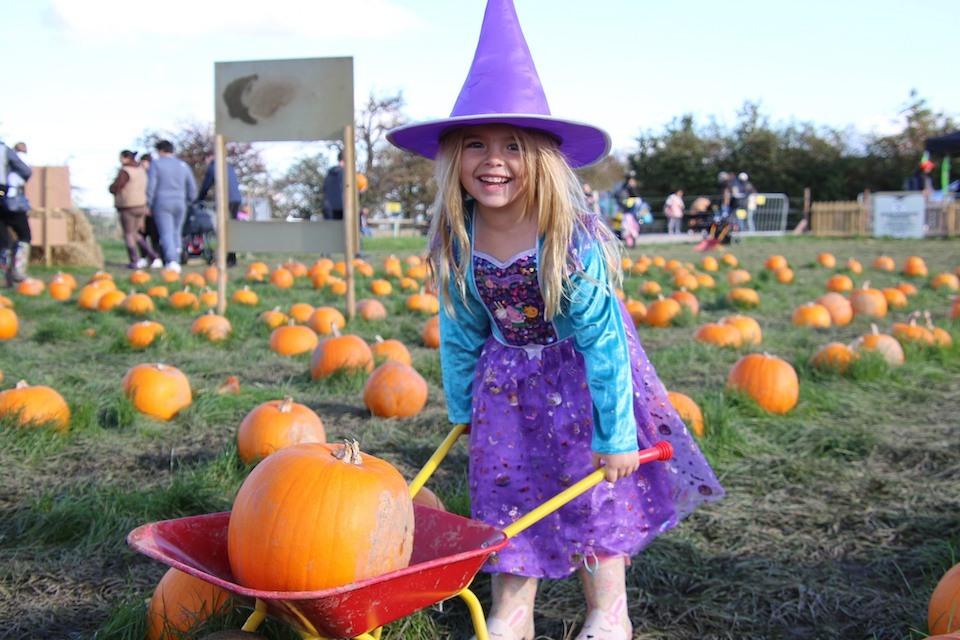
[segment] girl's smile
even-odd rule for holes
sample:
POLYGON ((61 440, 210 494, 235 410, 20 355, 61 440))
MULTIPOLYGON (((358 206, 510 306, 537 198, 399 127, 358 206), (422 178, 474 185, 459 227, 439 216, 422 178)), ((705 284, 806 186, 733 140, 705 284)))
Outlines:
POLYGON ((526 187, 522 154, 511 127, 493 124, 473 127, 466 130, 461 151, 460 181, 465 190, 476 200, 478 209, 483 213, 514 214, 521 217, 525 204, 523 197, 526 187))

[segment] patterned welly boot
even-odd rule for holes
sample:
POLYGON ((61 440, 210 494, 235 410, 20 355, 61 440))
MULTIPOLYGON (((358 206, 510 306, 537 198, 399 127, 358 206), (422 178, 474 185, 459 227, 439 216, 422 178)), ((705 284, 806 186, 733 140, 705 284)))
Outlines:
POLYGON ((21 241, 16 243, 13 252, 12 260, 9 264, 9 270, 8 279, 12 284, 21 282, 27 278, 27 267, 31 250, 30 243, 21 241))
POLYGON ((11 249, 7 248, 4 249, 0 250, 0 269, 2 269, 3 277, 3 281, 5 282, 7 287, 14 286, 10 278, 10 273, 13 261, 11 249))

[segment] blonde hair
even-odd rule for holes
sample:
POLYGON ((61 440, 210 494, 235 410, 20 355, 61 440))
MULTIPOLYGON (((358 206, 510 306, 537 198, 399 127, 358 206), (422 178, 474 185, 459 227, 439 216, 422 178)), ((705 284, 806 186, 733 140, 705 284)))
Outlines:
MULTIPOLYGON (((592 239, 598 243, 608 267, 609 286, 618 287, 622 276, 619 249, 614 237, 607 227, 589 213, 585 203, 582 186, 552 137, 539 131, 512 127, 521 153, 527 185, 525 215, 537 215, 537 235, 543 240, 540 255, 539 273, 545 305, 545 318, 551 321, 560 310, 565 291, 569 291, 570 277, 580 268, 570 247, 585 239, 592 239)), ((460 128, 445 134, 441 139, 435 167, 435 178, 438 186, 437 195, 431 207, 431 224, 429 232, 430 265, 441 291, 455 290, 465 302, 467 295, 467 275, 470 269, 470 246, 467 227, 466 193, 460 183, 460 163, 465 129, 460 128)), ((452 304, 445 298, 445 308, 452 314, 452 304)))

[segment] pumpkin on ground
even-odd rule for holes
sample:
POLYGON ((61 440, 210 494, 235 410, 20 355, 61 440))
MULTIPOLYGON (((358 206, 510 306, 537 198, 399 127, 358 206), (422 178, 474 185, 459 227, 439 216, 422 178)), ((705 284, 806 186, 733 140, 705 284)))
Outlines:
POLYGON ((648 307, 646 316, 644 320, 648 326, 662 328, 669 327, 675 318, 680 314, 682 309, 680 304, 675 298, 665 298, 661 297, 651 303, 648 307))
POLYGON ((190 637, 189 633, 192 629, 206 620, 225 611, 230 603, 230 593, 220 587, 171 567, 159 581, 150 600, 146 616, 147 640, 161 640, 161 638, 190 637))
POLYGON ((282 400, 267 401, 257 406, 246 415, 240 424, 237 435, 238 452, 241 459, 247 464, 265 457, 287 446, 309 442, 326 443, 326 432, 321 418, 310 408, 294 401, 289 395, 282 400))
POLYGON ((842 373, 846 371, 854 360, 858 357, 855 351, 848 345, 838 342, 831 342, 817 350, 810 359, 810 364, 815 368, 822 371, 836 371, 842 373))
POLYGON ((743 342, 743 336, 739 329, 731 324, 711 323, 706 323, 698 328, 693 336, 696 341, 720 347, 726 347, 739 348, 743 342))
POLYGON ((754 345, 762 343, 762 331, 758 322, 753 318, 749 316, 741 314, 726 316, 720 319, 720 324, 728 324, 734 326, 740 331, 742 338, 742 344, 754 345))
POLYGON ((337 308, 329 306, 320 306, 315 309, 308 319, 307 323, 317 334, 326 335, 332 334, 336 330, 342 329, 346 325, 346 320, 344 316, 337 308))
POLYGON ((702 437, 704 434, 704 422, 702 412, 699 406, 692 398, 685 394, 673 391, 668 391, 667 394, 670 402, 680 417, 696 435, 702 437))
POLYGON ((289 318, 294 319, 299 324, 305 324, 316 308, 312 305, 305 302, 296 302, 290 306, 287 313, 289 318))
POLYGON ((421 336, 423 340, 424 346, 435 349, 439 349, 440 345, 439 315, 435 315, 426 321, 421 332, 421 336))
POLYGON ((407 483, 397 469, 385 461, 361 452, 354 441, 343 445, 314 443, 291 445, 271 454, 257 465, 242 484, 234 501, 227 531, 227 546, 230 568, 238 583, 251 588, 276 591, 312 591, 342 586, 404 568, 409 564, 413 546, 414 510, 407 483))
POLYGON ((139 411, 162 421, 168 421, 181 410, 192 405, 192 394, 189 381, 183 373, 175 367, 158 363, 146 363, 133 366, 126 373, 121 382, 121 387, 124 394, 139 411))
POLYGON ((357 301, 356 308, 357 314, 364 320, 370 321, 383 319, 387 317, 388 313, 383 303, 376 299, 367 298, 357 301))
POLYGON ((184 289, 173 292, 168 299, 170 306, 179 310, 189 310, 194 311, 199 309, 200 304, 197 295, 185 287, 184 289))
POLYGON ((838 292, 828 292, 818 297, 815 302, 825 307, 829 313, 833 325, 838 326, 844 326, 850 323, 853 317, 853 309, 848 299, 838 292))
POLYGON ((865 282, 862 287, 857 288, 850 290, 850 300, 855 316, 862 315, 877 317, 885 317, 888 311, 888 304, 887 299, 882 291, 871 287, 869 282, 865 282))
POLYGON ((725 298, 728 304, 735 308, 752 308, 758 306, 760 302, 759 295, 755 289, 747 287, 733 287, 727 294, 725 298))
POLYGON ((370 345, 376 363, 378 364, 388 360, 398 361, 408 365, 412 365, 412 358, 410 353, 406 346, 400 340, 394 339, 385 339, 377 335, 374 342, 370 345))
POLYGON ((133 324, 126 330, 126 341, 134 348, 142 349, 152 344, 157 337, 163 335, 165 331, 164 326, 156 321, 144 320, 133 324))
POLYGON ((152 298, 145 293, 130 292, 122 302, 123 309, 128 313, 141 316, 146 314, 151 313, 156 309, 152 298))
POLYGON ((312 379, 324 378, 340 371, 373 370, 373 354, 368 343, 358 336, 351 334, 341 334, 335 329, 334 334, 320 340, 312 352, 310 367, 312 379))
POLYGON ((290 319, 287 324, 274 328, 269 338, 269 348, 276 353, 283 356, 288 356, 311 352, 315 349, 319 342, 319 338, 317 334, 311 327, 303 325, 297 325, 294 320, 290 319))
POLYGON ((68 430, 71 415, 67 403, 59 393, 50 387, 41 385, 33 386, 22 380, 13 388, 0 392, 0 417, 16 417, 17 426, 26 428, 38 426, 49 423, 57 431, 62 433, 68 430))
POLYGON ((768 354, 753 353, 742 357, 735 364, 729 373, 727 380, 727 387, 739 390, 751 398, 762 408, 772 413, 783 414, 795 407, 799 398, 799 380, 796 372, 791 364, 775 356, 768 354))
POLYGON ((364 403, 374 416, 390 418, 402 418, 411 417, 418 414, 426 404, 428 393, 428 387, 424 378, 410 365, 394 360, 388 360, 376 368, 366 381, 363 392, 364 403))
POLYGON ((244 286, 243 288, 236 290, 231 297, 231 301, 248 306, 255 306, 259 304, 259 296, 252 290, 248 286, 244 286))
POLYGON ((874 323, 871 327, 871 332, 860 336, 850 344, 851 348, 859 352, 871 352, 879 354, 883 359, 891 365, 896 366, 903 365, 905 358, 904 351, 899 341, 891 335, 881 333, 874 323))
POLYGON ((700 304, 696 295, 685 289, 681 289, 671 293, 669 297, 677 301, 681 305, 681 310, 686 309, 691 315, 695 316, 699 315, 700 309, 700 304))
POLYGON ((191 334, 202 336, 212 342, 216 342, 226 340, 230 335, 232 331, 232 326, 228 319, 221 315, 217 314, 211 309, 208 313, 201 315, 192 322, 190 330, 191 334))
POLYGON ((406 300, 406 306, 408 310, 431 315, 439 312, 439 300, 437 296, 421 288, 419 292, 408 296, 406 300))
POLYGON ((944 634, 960 630, 960 562, 946 572, 938 582, 931 596, 928 608, 928 631, 931 635, 936 634, 944 634))
POLYGON ((801 326, 817 328, 826 328, 831 326, 832 322, 832 318, 828 309, 824 306, 815 302, 808 302, 798 306, 793 310, 791 321, 794 326, 801 326))
POLYGON ((18 316, 14 310, 7 307, 0 306, 0 340, 8 340, 17 336, 19 325, 19 320, 18 316))
POLYGON ((279 305, 270 310, 266 310, 260 313, 257 317, 257 322, 265 324, 271 329, 275 329, 280 326, 285 325, 291 320, 286 314, 281 311, 279 305))

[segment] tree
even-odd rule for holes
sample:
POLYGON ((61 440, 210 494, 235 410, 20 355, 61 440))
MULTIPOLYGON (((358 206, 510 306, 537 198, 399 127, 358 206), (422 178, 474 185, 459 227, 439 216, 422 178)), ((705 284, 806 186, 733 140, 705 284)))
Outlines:
POLYGON ((274 207, 280 217, 292 216, 308 220, 314 214, 321 215, 323 207, 323 181, 329 169, 327 165, 326 154, 320 153, 313 156, 303 157, 296 160, 281 177, 273 182, 272 189, 275 195, 273 199, 274 207))

